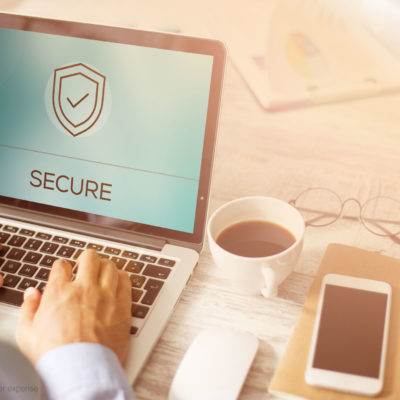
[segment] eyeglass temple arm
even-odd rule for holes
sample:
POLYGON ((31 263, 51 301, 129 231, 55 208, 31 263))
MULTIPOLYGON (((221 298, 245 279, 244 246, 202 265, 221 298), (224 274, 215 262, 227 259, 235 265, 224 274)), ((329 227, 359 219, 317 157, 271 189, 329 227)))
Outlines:
MULTIPOLYGON (((371 219, 367 219, 368 222, 373 225, 380 229, 382 232, 386 234, 386 236, 391 238, 393 242, 397 243, 395 244, 400 244, 400 238, 399 238, 396 236, 400 234, 400 231, 394 234, 392 233, 382 226, 375 220, 371 219)), ((365 227, 371 232, 376 234, 376 233, 372 231, 364 224, 365 227)))
MULTIPOLYGON (((326 226, 331 224, 336 221, 340 214, 339 215, 332 213, 323 211, 315 210, 308 208, 300 207, 296 207, 299 211, 316 212, 320 213, 320 215, 314 217, 306 221, 305 222, 306 226, 307 226, 321 219, 328 217, 334 217, 334 220, 330 221, 330 222, 325 224, 319 225, 317 226, 326 226)), ((290 200, 289 203, 290 204, 294 206, 295 206, 295 200, 290 200)))

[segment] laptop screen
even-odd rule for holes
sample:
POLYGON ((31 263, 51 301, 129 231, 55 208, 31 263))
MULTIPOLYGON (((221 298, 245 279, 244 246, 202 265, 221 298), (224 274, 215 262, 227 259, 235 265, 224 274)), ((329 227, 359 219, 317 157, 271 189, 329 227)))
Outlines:
POLYGON ((199 186, 214 59, 213 55, 170 49, 31 31, 0 28, 0 121, 1 126, 0 147, 0 196, 109 218, 113 221, 124 221, 193 234, 199 195, 199 186))

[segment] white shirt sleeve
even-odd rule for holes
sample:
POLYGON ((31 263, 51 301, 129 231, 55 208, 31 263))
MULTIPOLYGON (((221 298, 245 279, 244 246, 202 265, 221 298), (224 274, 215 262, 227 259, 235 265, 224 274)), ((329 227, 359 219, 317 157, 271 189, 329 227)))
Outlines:
POLYGON ((35 366, 43 384, 43 393, 42 398, 48 400, 135 400, 136 398, 116 355, 108 348, 100 344, 88 343, 72 343, 53 349, 41 357, 35 366))

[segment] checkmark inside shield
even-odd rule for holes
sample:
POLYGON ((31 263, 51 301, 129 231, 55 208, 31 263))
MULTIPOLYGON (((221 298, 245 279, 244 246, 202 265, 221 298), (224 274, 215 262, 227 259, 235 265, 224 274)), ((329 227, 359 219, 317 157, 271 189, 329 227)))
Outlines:
POLYGON ((76 107, 89 96, 89 93, 87 93, 75 103, 74 104, 68 96, 67 99, 67 100, 74 109, 76 107))

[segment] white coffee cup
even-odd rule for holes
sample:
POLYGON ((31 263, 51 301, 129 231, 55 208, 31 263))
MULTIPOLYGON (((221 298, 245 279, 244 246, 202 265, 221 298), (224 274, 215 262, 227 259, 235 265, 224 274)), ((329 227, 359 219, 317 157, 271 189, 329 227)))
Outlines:
POLYGON ((278 285, 292 272, 299 257, 302 248, 305 226, 304 220, 298 210, 289 204, 276 198, 258 196, 240 198, 227 203, 215 210, 208 221, 207 232, 211 253, 217 266, 224 271, 233 288, 240 293, 251 295, 261 294, 267 297, 276 296, 278 285), (216 241, 220 233, 230 226, 240 222, 256 220, 271 222, 279 225, 290 231, 295 236, 295 241, 291 246, 279 253, 270 256, 260 257, 246 257, 231 253, 220 246, 216 241))

